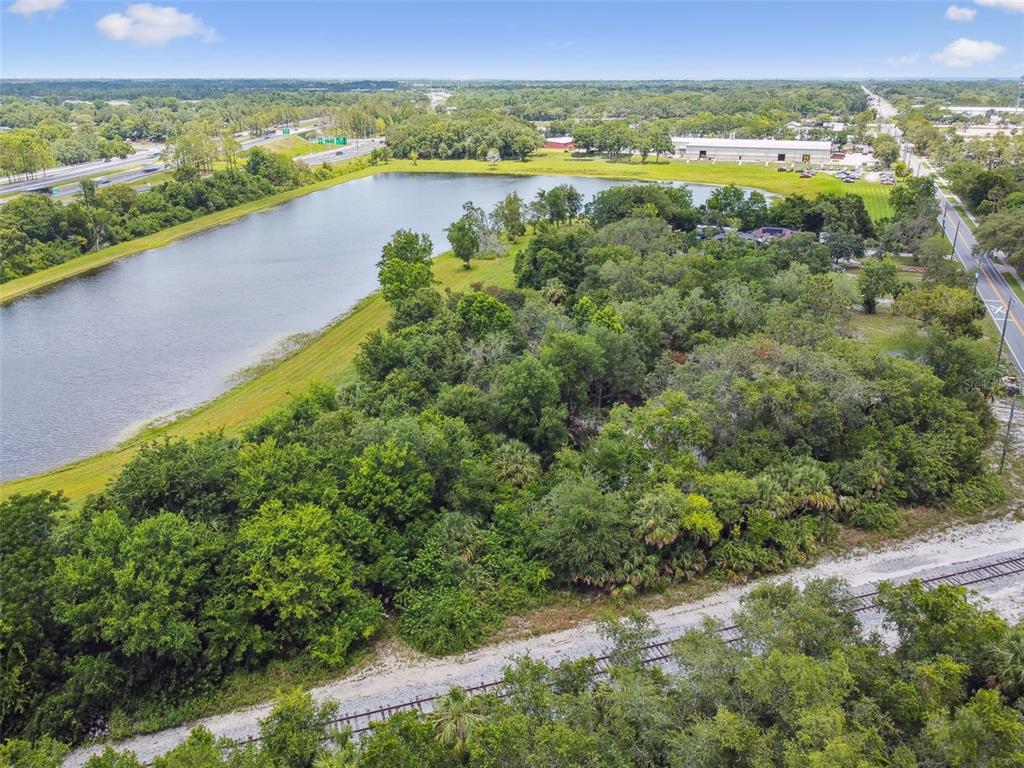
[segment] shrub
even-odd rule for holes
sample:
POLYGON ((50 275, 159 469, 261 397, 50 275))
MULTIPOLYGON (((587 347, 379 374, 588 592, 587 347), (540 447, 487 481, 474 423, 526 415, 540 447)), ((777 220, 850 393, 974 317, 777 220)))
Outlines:
POLYGON ((434 589, 415 590, 404 593, 399 600, 401 615, 398 626, 399 634, 416 649, 434 655, 443 655, 462 651, 479 644, 500 619, 500 614, 474 591, 465 587, 442 587, 434 589))
POLYGON ((862 530, 873 531, 879 530, 888 531, 892 530, 898 525, 900 518, 899 510, 891 503, 887 501, 867 501, 862 503, 850 514, 848 522, 853 526, 862 530))
POLYGON ((955 485, 948 504, 949 508, 962 515, 970 515, 977 514, 1004 501, 1006 497, 1006 487, 998 476, 991 474, 986 474, 955 485))

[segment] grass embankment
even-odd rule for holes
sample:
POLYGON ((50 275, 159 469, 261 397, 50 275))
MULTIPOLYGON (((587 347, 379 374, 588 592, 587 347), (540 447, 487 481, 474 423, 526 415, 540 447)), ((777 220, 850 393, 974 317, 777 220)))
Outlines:
MULTIPOLYGON (((793 173, 777 173, 773 168, 719 164, 613 162, 595 158, 574 158, 559 152, 548 152, 522 162, 504 162, 492 165, 482 161, 402 160, 375 167, 365 167, 360 158, 337 165, 344 172, 331 179, 193 220, 145 237, 88 254, 58 266, 0 285, 0 304, 49 287, 71 277, 92 271, 123 257, 154 248, 345 181, 383 172, 468 173, 499 175, 572 175, 641 180, 668 180, 749 186, 783 194, 799 191, 812 196, 833 191, 861 193, 873 217, 885 215, 881 202, 888 206, 887 188, 860 182, 848 186, 829 176, 800 179, 793 173)), ((61 489, 73 500, 99 490, 135 453, 142 441, 165 436, 185 437, 216 429, 236 431, 283 402, 290 394, 302 391, 315 381, 343 382, 350 373, 351 361, 366 333, 387 323, 387 306, 373 295, 305 347, 251 381, 237 387, 186 416, 167 425, 149 430, 113 449, 56 470, 0 486, 0 497, 43 489, 61 489)), ((511 284, 512 259, 480 263, 467 273, 450 260, 440 259, 435 268, 442 285, 458 289, 475 281, 511 284)))
POLYGON ((834 177, 822 174, 808 179, 801 179, 795 173, 778 173, 773 167, 668 161, 641 163, 637 160, 614 162, 599 158, 579 158, 555 151, 541 153, 525 161, 492 164, 474 160, 394 160, 385 165, 367 167, 362 157, 336 164, 340 173, 333 178, 284 192, 256 201, 198 218, 150 235, 84 255, 62 264, 0 285, 0 305, 72 277, 92 271, 123 257, 166 245, 173 241, 337 184, 378 173, 410 172, 429 173, 469 173, 491 175, 577 175, 629 180, 664 180, 755 187, 778 194, 804 193, 810 196, 833 192, 859 194, 873 219, 891 215, 887 188, 881 185, 860 181, 848 185, 834 177))
MULTIPOLYGON (((290 396, 302 392, 317 380, 341 385, 353 375, 352 363, 362 341, 371 331, 385 327, 391 313, 379 292, 362 301, 347 315, 331 325, 304 347, 248 382, 234 388, 172 423, 150 429, 114 448, 50 472, 0 486, 0 500, 14 493, 26 493, 44 489, 63 490, 70 499, 77 500, 98 490, 135 454, 143 441, 166 437, 191 437, 207 431, 223 429, 228 433, 235 433, 282 403, 290 396)), ((509 255, 501 259, 474 261, 472 270, 464 270, 461 262, 447 254, 435 262, 434 271, 441 287, 462 290, 475 282, 504 285, 513 284, 513 258, 509 255)))
POLYGON ((64 263, 8 282, 0 285, 0 304, 5 304, 25 295, 45 289, 64 280, 93 271, 121 258, 144 251, 165 246, 174 241, 230 222, 249 214, 267 209, 296 198, 354 178, 365 176, 379 169, 364 168, 357 161, 348 173, 337 177, 273 195, 256 201, 206 215, 152 234, 83 255, 64 263))
MULTIPOLYGON (((307 139, 302 135, 291 135, 259 146, 270 152, 292 158, 328 151, 332 149, 337 150, 351 148, 350 144, 347 148, 345 145, 339 146, 327 144, 317 144, 315 140, 311 141, 307 139)), ((252 150, 244 150, 242 156, 248 155, 252 150)))

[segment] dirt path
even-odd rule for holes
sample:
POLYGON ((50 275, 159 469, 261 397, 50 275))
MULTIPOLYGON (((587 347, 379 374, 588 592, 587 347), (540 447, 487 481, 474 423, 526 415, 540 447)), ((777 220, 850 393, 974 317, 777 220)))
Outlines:
MULTIPOLYGON (((366 711, 444 692, 455 684, 467 686, 499 679, 510 657, 527 655, 552 663, 605 651, 594 624, 586 623, 573 628, 532 638, 507 642, 440 659, 383 649, 378 660, 363 671, 312 690, 315 698, 338 700, 341 713, 366 711)), ((836 576, 846 579, 855 591, 866 591, 868 586, 882 580, 899 581, 951 571, 961 564, 978 565, 1014 554, 1024 554, 1024 522, 1001 519, 980 524, 965 526, 875 552, 854 554, 830 560, 771 579, 803 582, 813 578, 836 576)), ((193 726, 203 724, 216 735, 240 740, 258 733, 258 722, 270 711, 269 703, 205 719, 183 726, 132 738, 115 746, 133 750, 146 763, 184 740, 193 726)), ((726 618, 738 607, 739 599, 751 589, 751 584, 721 591, 703 600, 655 611, 650 614, 665 639, 674 638, 706 616, 726 618)), ((1009 618, 1024 616, 1024 577, 1013 577, 978 585, 979 594, 988 598, 994 607, 1009 618)), ((80 766, 101 747, 95 746, 73 751, 64 762, 70 768, 80 766)))

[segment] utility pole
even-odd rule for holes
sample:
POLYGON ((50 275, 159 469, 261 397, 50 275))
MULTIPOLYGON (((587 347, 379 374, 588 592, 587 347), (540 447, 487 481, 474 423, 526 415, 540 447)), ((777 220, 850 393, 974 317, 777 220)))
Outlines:
POLYGON ((956 221, 956 229, 952 241, 952 252, 951 257, 954 258, 956 257, 956 242, 958 237, 961 220, 959 216, 956 221))
POLYGON ((1009 416, 1001 454, 999 469, 999 473, 1002 474, 1004 467, 1015 414, 1015 409, 1017 398, 1017 390, 1013 389, 1011 396, 1011 404, 1009 416))
POLYGON ((997 356, 997 367, 1001 361, 1001 357, 1005 341, 1005 337, 1008 321, 1012 309, 1013 299, 1012 296, 1007 305, 1001 332, 997 356))

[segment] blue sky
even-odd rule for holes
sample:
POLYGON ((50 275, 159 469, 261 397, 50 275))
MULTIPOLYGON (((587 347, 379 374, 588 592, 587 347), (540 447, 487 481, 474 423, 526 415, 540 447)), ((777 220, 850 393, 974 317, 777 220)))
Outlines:
POLYGON ((601 2, 581 3, 423 2, 381 3, 252 1, 186 2, 164 0, 142 3, 81 0, 3 0, 0 64, 3 77, 198 77, 618 79, 896 77, 1019 77, 1024 71, 1024 0, 959 0, 955 2, 836 2, 601 2))

